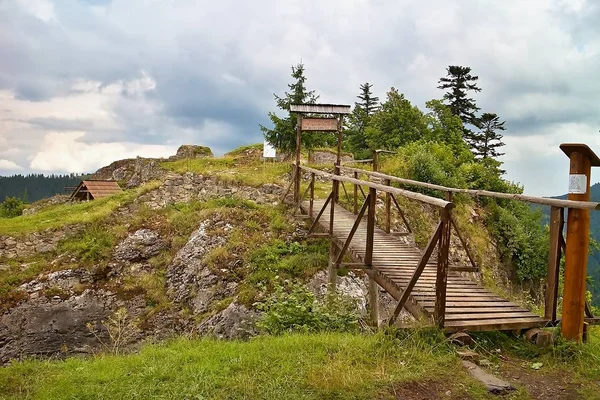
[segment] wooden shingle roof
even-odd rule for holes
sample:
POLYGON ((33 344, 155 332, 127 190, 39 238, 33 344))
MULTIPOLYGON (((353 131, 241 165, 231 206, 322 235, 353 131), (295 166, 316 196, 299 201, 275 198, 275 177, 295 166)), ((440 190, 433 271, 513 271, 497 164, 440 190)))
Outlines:
POLYGON ((116 181, 110 180, 83 180, 71 196, 71 198, 94 199, 98 199, 109 196, 122 191, 120 187, 116 181), (87 193, 89 193, 89 197, 88 198, 87 193))

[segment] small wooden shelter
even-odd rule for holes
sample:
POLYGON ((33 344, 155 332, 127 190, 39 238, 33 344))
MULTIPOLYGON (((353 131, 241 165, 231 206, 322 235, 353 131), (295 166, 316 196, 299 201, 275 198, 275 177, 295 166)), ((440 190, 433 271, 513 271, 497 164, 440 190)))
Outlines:
POLYGON ((70 197, 71 200, 75 199, 80 200, 91 200, 103 198, 122 191, 122 190, 116 181, 112 180, 83 180, 76 188, 73 192, 70 197))

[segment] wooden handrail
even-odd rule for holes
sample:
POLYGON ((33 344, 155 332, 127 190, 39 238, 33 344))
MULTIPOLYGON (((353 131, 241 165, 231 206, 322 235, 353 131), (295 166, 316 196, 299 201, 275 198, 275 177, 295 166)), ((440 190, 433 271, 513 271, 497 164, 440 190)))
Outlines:
POLYGON ((398 177, 377 172, 369 171, 357 168, 342 166, 339 168, 352 172, 356 172, 383 179, 388 179, 392 181, 404 184, 409 185, 447 192, 460 193, 465 193, 470 195, 523 201, 529 203, 556 207, 595 210, 600 210, 600 203, 596 202, 592 202, 565 200, 532 196, 519 194, 505 193, 482 190, 465 189, 448 187, 398 177))
POLYGON ((360 180, 340 175, 333 174, 323 171, 304 166, 300 166, 300 169, 331 180, 339 182, 345 182, 368 187, 382 192, 395 194, 428 204, 444 209, 451 209, 455 207, 454 203, 434 197, 393 187, 375 183, 373 182, 360 180))

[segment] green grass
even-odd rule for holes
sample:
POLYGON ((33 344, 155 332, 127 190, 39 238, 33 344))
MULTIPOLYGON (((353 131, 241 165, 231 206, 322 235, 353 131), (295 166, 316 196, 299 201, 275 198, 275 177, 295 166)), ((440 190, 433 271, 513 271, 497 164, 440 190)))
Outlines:
POLYGON ((0 397, 19 399, 283 399, 362 399, 385 398, 393 384, 425 378, 432 379, 452 376, 453 381, 474 385, 458 367, 458 362, 451 350, 444 346, 432 347, 416 338, 395 339, 384 335, 317 334, 274 337, 259 337, 248 342, 181 339, 167 344, 147 346, 138 354, 123 356, 100 356, 89 360, 71 359, 64 361, 25 361, 0 369, 0 397))
POLYGON ((124 191, 115 195, 105 198, 88 202, 82 202, 74 204, 65 204, 47 207, 37 214, 21 216, 9 219, 0 218, 0 235, 23 235, 51 228, 55 228, 71 224, 80 223, 87 223, 94 222, 111 215, 114 210, 121 206, 128 204, 141 195, 149 191, 157 188, 160 184, 159 182, 150 182, 138 188, 124 191))

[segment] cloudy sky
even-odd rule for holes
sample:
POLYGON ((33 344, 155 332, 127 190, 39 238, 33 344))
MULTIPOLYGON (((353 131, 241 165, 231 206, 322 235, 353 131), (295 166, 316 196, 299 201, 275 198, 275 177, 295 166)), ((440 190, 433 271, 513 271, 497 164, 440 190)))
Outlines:
POLYGON ((205 144, 219 155, 240 145, 262 141, 258 123, 267 123, 266 113, 274 108, 273 93, 282 93, 289 81, 290 66, 302 60, 307 68, 308 88, 317 90, 323 102, 354 103, 360 82, 370 81, 382 100, 390 86, 396 87, 421 108, 427 100, 443 96, 436 83, 450 64, 471 66, 483 91, 475 96, 482 111, 498 113, 506 122, 504 157, 507 178, 525 184, 526 194, 551 195, 566 192, 568 163, 557 147, 562 142, 584 142, 600 153, 600 2, 593 0, 455 0, 309 0, 263 1, 221 0, 217 1, 159 0, 0 0, 0 174, 35 172, 90 172, 116 159, 137 156, 169 156, 182 143, 205 144))

